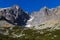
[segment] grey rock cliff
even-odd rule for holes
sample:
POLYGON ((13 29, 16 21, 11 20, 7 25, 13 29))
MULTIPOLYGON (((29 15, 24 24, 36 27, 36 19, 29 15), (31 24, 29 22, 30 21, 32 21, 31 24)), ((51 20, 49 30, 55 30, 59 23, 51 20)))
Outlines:
POLYGON ((8 8, 0 8, 0 20, 2 20, 2 24, 0 23, 1 26, 2 26, 2 24, 5 24, 5 27, 7 25, 7 22, 9 25, 8 26, 13 26, 13 25, 24 26, 24 27, 32 27, 35 26, 36 29, 43 29, 43 28, 54 27, 56 24, 60 24, 60 7, 59 6, 55 8, 51 8, 50 10, 49 8, 46 7, 41 8, 41 10, 38 11, 34 11, 34 12, 33 11, 31 15, 28 12, 24 12, 20 7, 15 5, 11 7, 8 7, 8 8), (6 23, 6 24, 5 23, 6 23))
POLYGON ((19 6, 14 5, 14 6, 6 8, 1 8, 0 11, 0 20, 4 20, 9 23, 13 25, 24 26, 26 25, 27 19, 28 21, 30 17, 28 13, 24 12, 20 7, 19 9, 19 6))
POLYGON ((50 8, 45 7, 41 8, 42 9, 38 11, 34 11, 30 16, 31 16, 30 20, 28 20, 26 27, 30 27, 35 26, 36 29, 41 29, 49 27, 52 27, 56 24, 60 22, 60 7, 58 6, 59 7, 48 9, 50 8))

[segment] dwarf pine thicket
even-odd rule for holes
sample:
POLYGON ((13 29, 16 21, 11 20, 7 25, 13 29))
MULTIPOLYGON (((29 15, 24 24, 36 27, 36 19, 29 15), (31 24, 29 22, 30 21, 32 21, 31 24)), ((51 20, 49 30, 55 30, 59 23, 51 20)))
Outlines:
MULTIPOLYGON (((32 29, 28 28, 18 27, 20 26, 16 26, 11 29, 4 29, 5 31, 8 30, 8 34, 6 35, 0 34, 0 40, 60 40, 60 30, 55 30, 57 29, 53 30, 49 29, 37 30, 32 29)), ((0 30, 1 30, 1 29, 0 28, 0 30)))

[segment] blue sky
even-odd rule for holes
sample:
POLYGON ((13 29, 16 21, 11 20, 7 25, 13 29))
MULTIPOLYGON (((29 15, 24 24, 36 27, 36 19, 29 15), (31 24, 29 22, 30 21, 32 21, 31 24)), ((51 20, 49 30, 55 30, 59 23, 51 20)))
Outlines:
POLYGON ((45 6, 49 7, 47 8, 52 8, 60 5, 60 0, 0 0, 0 8, 8 7, 16 4, 17 5, 18 5, 25 11, 27 11, 31 13, 32 11, 36 11, 41 10, 39 9, 45 6))

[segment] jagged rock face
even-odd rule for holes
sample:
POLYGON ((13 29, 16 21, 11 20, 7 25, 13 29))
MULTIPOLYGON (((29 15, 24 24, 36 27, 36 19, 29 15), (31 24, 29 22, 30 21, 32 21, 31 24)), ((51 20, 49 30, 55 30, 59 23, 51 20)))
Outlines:
POLYGON ((6 24, 4 23, 8 24, 7 23, 12 25, 9 26, 17 25, 20 26, 28 27, 37 26, 34 28, 39 29, 41 29, 54 26, 55 25, 59 23, 60 25, 60 18, 59 20, 60 16, 60 7, 49 9, 45 7, 40 9, 42 10, 35 12, 34 12, 30 15, 22 10, 22 9, 17 6, 11 6, 13 7, 5 8, 0 8, 0 20, 4 20, 3 24, 6 24), (44 26, 41 26, 42 25, 44 26))
POLYGON ((26 25, 27 20, 29 20, 30 16, 29 17, 28 13, 26 13, 21 9, 17 6, 11 6, 13 7, 5 8, 1 8, 0 11, 0 19, 2 19, 6 21, 11 24, 15 25, 24 26, 26 25))
POLYGON ((56 24, 60 22, 60 18, 59 20, 60 16, 60 7, 55 8, 51 9, 49 9, 45 7, 40 10, 41 11, 34 12, 30 15, 33 16, 29 19, 31 20, 28 20, 26 27, 36 26, 37 29, 40 27, 40 29, 42 29, 48 27, 52 27, 56 24), (41 26, 38 26, 42 24, 44 24, 41 28, 41 26))

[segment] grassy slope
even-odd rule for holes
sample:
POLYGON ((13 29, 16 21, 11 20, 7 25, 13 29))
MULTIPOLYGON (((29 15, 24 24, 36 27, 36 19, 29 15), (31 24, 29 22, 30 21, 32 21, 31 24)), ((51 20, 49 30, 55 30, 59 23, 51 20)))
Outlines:
POLYGON ((9 31, 9 35, 2 35, 1 33, 0 38, 0 40, 60 40, 60 30, 51 30, 53 31, 49 30, 45 30, 47 29, 41 30, 35 30, 27 28, 24 29, 20 27, 15 27, 11 30, 7 30, 9 31), (25 35, 18 37, 11 37, 13 36, 12 33, 15 32, 13 33, 17 35, 21 34, 25 34, 25 35))

